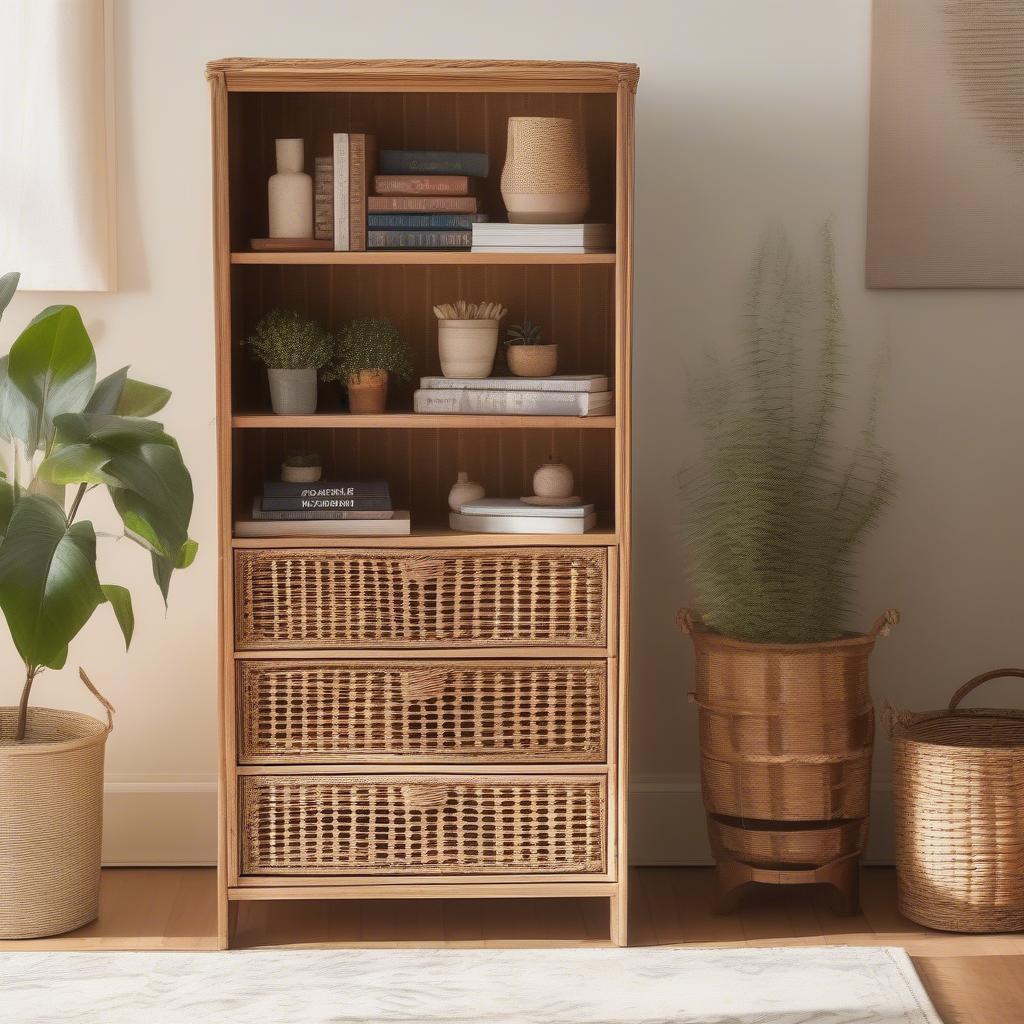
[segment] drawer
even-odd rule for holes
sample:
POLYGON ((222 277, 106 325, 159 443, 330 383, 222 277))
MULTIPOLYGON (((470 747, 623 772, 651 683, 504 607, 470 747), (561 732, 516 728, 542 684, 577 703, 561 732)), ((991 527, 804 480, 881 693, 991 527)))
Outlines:
POLYGON ((243 776, 240 780, 240 870, 243 875, 484 875, 528 873, 603 873, 606 867, 607 783, 604 776, 357 775, 266 775, 243 776))
POLYGON ((243 763, 327 764, 356 760, 486 761, 491 762, 603 762, 606 750, 609 663, 605 661, 357 661, 244 660, 236 663, 239 760, 243 763))
POLYGON ((235 552, 235 641, 237 650, 286 649, 559 646, 605 647, 607 640, 607 553, 603 548, 520 547, 514 548, 399 550, 375 549, 243 549, 235 552))

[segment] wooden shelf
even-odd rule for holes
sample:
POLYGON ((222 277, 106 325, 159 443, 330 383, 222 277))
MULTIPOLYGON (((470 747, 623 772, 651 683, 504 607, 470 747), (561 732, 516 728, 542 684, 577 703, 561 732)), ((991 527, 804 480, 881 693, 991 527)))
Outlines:
POLYGON ((232 548, 382 548, 405 547, 463 547, 610 546, 618 543, 618 535, 609 527, 598 527, 582 534, 483 534, 455 531, 445 527, 414 527, 410 534, 402 536, 300 537, 232 538, 232 548))
POLYGON ((268 252, 236 251, 231 253, 231 263, 238 265, 509 265, 580 265, 595 264, 614 265, 616 258, 615 252, 584 253, 492 252, 409 250, 401 251, 384 250, 352 252, 268 252))
POLYGON ((528 429, 614 429, 617 420, 614 415, 588 417, 511 415, 421 414, 396 412, 376 415, 355 415, 348 413, 321 413, 305 416, 278 415, 271 413, 246 413, 232 416, 232 426, 241 429, 297 428, 344 429, 407 428, 433 430, 440 429, 505 428, 528 429))

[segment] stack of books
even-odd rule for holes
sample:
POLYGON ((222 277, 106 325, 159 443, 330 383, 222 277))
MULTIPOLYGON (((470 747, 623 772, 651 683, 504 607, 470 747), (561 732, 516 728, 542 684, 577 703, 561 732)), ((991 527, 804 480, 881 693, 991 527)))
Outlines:
POLYGON ((484 498, 462 505, 460 512, 450 512, 449 524, 452 529, 465 532, 490 533, 581 534, 595 527, 596 515, 593 504, 579 503, 571 505, 542 506, 519 499, 484 498))
POLYGON ((468 378, 424 377, 414 395, 414 412, 434 414, 513 415, 535 415, 581 417, 608 415, 613 412, 613 397, 606 375, 555 375, 543 378, 508 377, 468 378))
POLYGON ((332 155, 314 158, 314 238, 326 244, 333 243, 334 251, 364 251, 367 247, 367 201, 376 167, 376 136, 361 133, 333 133, 332 155))
POLYGON ((486 153, 397 150, 383 150, 380 155, 378 172, 373 179, 374 194, 367 200, 368 222, 368 249, 468 250, 472 243, 472 228, 487 219, 479 210, 480 183, 488 174, 488 158, 486 153))
POLYGON ((294 483, 269 480, 264 483, 263 494, 253 500, 252 519, 236 521, 234 529, 236 537, 337 536, 384 536, 407 535, 411 532, 409 512, 393 510, 388 484, 385 480, 351 481, 320 481, 313 483, 294 483))
POLYGON ((567 224, 485 223, 472 225, 472 252, 556 252, 580 254, 599 252, 611 252, 614 248, 614 234, 613 225, 599 223, 567 224))

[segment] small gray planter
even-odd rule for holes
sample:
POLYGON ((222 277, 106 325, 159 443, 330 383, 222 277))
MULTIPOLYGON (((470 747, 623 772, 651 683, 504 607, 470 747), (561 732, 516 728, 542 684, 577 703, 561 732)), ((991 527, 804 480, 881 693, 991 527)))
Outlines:
POLYGON ((317 406, 317 371, 313 368, 291 369, 267 369, 273 412, 279 415, 309 415, 315 413, 317 406))

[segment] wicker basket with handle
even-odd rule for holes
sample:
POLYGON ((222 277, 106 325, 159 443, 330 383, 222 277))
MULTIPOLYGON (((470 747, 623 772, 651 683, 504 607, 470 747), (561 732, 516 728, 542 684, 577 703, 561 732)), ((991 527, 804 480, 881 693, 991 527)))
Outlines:
POLYGON ((987 681, 1003 677, 1024 677, 1024 668, 1003 668, 977 675, 956 692, 945 710, 915 714, 889 709, 893 756, 893 782, 899 910, 908 918, 929 927, 958 932, 999 932, 1024 930, 1024 710, 959 708, 964 697, 987 681))

